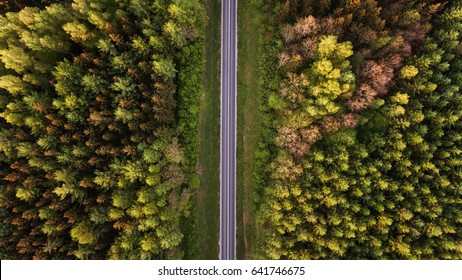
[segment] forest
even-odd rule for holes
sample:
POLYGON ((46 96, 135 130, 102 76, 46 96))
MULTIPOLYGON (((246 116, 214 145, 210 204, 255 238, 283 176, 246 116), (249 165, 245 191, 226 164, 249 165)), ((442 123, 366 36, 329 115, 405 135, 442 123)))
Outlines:
POLYGON ((205 8, 201 0, 109 0, 39 1, 8 0, 1 3, 0 10, 0 219, 0 259, 169 259, 190 258, 194 251, 194 237, 189 228, 195 214, 192 198, 199 180, 196 168, 198 153, 198 114, 200 83, 203 67, 205 8))
POLYGON ((462 253, 462 27, 462 1, 412 0, 352 0, 346 1, 276 0, 266 5, 265 12, 273 15, 264 28, 260 43, 262 49, 260 90, 261 132, 255 177, 258 218, 265 233, 259 258, 280 259, 462 259, 462 253))

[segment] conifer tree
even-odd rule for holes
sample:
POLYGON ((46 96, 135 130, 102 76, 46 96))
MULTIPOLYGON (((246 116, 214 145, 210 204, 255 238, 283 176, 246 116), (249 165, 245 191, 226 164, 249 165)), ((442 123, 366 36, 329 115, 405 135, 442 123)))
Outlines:
MULTIPOLYGON (((0 230, 1 255, 13 259, 63 259, 68 258, 91 259, 116 258, 141 259, 180 258, 183 254, 180 244, 184 236, 179 225, 180 218, 189 214, 190 201, 189 179, 194 178, 197 147, 179 139, 185 137, 198 138, 197 130, 191 129, 183 136, 185 124, 192 121, 192 128, 197 118, 197 109, 186 113, 187 101, 197 105, 199 89, 196 84, 185 92, 184 87, 189 78, 178 65, 185 64, 181 48, 203 46, 202 35, 204 16, 202 4, 198 1, 162 1, 158 3, 103 0, 99 1, 76 0, 71 3, 54 4, 43 9, 29 8, 0 17, 3 28, 0 32, 0 161, 1 168, 0 215, 3 226, 0 230), (177 27, 175 36, 165 33, 164 27, 170 21, 177 27), (178 99, 177 84, 181 82, 182 99, 178 99), (181 120, 177 116, 177 105, 182 107, 181 120), (188 163, 185 158, 185 148, 188 152, 188 163)), ((198 51, 191 56, 190 71, 196 74, 190 79, 197 79, 202 70, 202 52, 198 51)))
MULTIPOLYGON (((458 50, 461 2, 457 0, 432 21, 433 29, 428 38, 423 39, 430 28, 428 24, 431 15, 443 6, 436 1, 362 1, 346 1, 348 5, 340 6, 333 14, 337 19, 339 40, 348 38, 356 52, 351 57, 357 85, 355 93, 342 95, 346 104, 336 117, 328 115, 319 122, 320 130, 298 131, 280 121, 273 128, 278 134, 269 144, 274 151, 268 167, 270 171, 258 215, 265 232, 263 257, 278 259, 459 259, 461 255, 459 223, 461 212, 460 194, 457 190, 460 183, 458 137, 460 97, 456 90, 460 81, 460 54, 458 50), (408 17, 401 22, 391 11, 399 7, 408 17), (281 143, 292 144, 296 149, 288 150, 281 143), (417 53, 418 42, 424 42, 417 53), (314 131, 323 131, 322 138, 314 131), (341 20, 346 10, 349 15, 341 20), (316 139, 313 143, 304 139, 316 139), (303 148, 310 143, 310 149, 303 148)), ((268 104, 272 104, 274 117, 289 119, 297 112, 293 104, 299 102, 302 89, 312 87, 313 83, 298 81, 310 81, 311 75, 301 76, 299 70, 316 63, 315 51, 310 50, 304 56, 299 41, 305 39, 299 35, 303 30, 305 38, 321 38, 320 20, 305 18, 282 32, 286 42, 279 57, 282 73, 295 70, 299 76, 290 80, 303 86, 294 86, 290 94, 268 95, 268 104), (284 68, 284 63, 297 55, 301 58, 298 65, 284 68)), ((297 118, 295 123, 300 124, 311 121, 306 115, 297 118)), ((283 90, 288 90, 287 79, 280 85, 283 90)))

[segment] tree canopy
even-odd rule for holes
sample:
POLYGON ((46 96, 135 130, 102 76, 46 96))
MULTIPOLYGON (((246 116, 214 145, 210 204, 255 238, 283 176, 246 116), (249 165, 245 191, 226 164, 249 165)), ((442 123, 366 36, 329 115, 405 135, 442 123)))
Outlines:
POLYGON ((257 173, 260 193, 259 218, 266 234, 261 255, 266 258, 285 259, 460 259, 462 255, 462 221, 460 137, 461 118, 460 71, 460 35, 462 3, 456 0, 446 7, 437 1, 322 1, 315 5, 309 1, 283 1, 278 9, 279 19, 275 24, 282 32, 266 42, 266 48, 278 51, 277 57, 267 64, 265 80, 280 76, 264 84, 262 98, 264 123, 268 128, 262 132, 274 137, 263 136, 261 146, 271 152, 264 154, 261 149, 256 155, 266 162, 267 174, 257 173), (277 40, 284 43, 274 48, 277 40), (301 9, 302 3, 312 7, 301 9), (396 10, 407 16, 397 16, 396 10), (280 67, 274 75, 275 65, 280 67))
POLYGON ((25 7, 18 12, 10 12, 0 16, 0 169, 0 218, 2 222, 0 231, 1 257, 16 259, 65 259, 69 258, 92 259, 134 259, 181 258, 184 254, 183 233, 180 226, 181 219, 188 219, 191 211, 190 198, 197 184, 196 164, 198 149, 197 110, 187 110, 198 105, 200 86, 197 82, 203 68, 203 31, 205 14, 203 4, 197 0, 151 1, 76 0, 39 7, 25 7))

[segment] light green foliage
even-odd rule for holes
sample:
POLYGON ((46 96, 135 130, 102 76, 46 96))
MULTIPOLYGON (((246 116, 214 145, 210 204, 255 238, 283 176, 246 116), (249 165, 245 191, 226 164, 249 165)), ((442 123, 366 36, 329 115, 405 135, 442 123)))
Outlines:
POLYGON ((71 237, 76 240, 77 240, 79 244, 93 244, 97 239, 96 233, 94 233, 90 222, 81 222, 74 227, 73 227, 71 231, 70 232, 71 237))
POLYGON ((30 201, 36 198, 38 191, 38 190, 34 188, 30 188, 26 186, 22 186, 24 187, 19 187, 16 191, 16 197, 24 201, 30 201))
POLYGON ((418 74, 418 69, 415 67, 411 65, 408 65, 403 67, 400 72, 402 80, 403 79, 410 79, 414 77, 418 74))
POLYGON ((78 22, 79 21, 73 21, 75 22, 70 22, 63 25, 63 29, 68 33, 73 41, 78 42, 84 43, 89 40, 94 39, 95 35, 89 31, 86 25, 78 22))
POLYGON ((172 60, 170 59, 159 58, 155 58, 153 62, 153 69, 154 73, 155 73, 161 77, 166 81, 173 79, 175 76, 176 70, 172 60))
POLYGON ((24 93, 27 87, 27 84, 20 79, 19 77, 11 75, 4 75, 0 77, 0 88, 2 88, 12 94, 19 94, 24 93))
POLYGON ((330 114, 335 114, 340 109, 339 105, 335 103, 336 99, 342 94, 352 92, 355 86, 355 77, 351 70, 351 66, 348 59, 353 53, 351 42, 338 43, 336 36, 327 36, 320 39, 317 49, 317 57, 307 74, 311 81, 310 93, 314 98, 308 100, 309 105, 314 104, 317 110, 317 114, 319 117, 330 114))
POLYGON ((339 43, 336 36, 325 36, 320 39, 316 49, 316 57, 314 62, 303 73, 299 74, 287 73, 288 79, 284 81, 280 90, 281 99, 274 97, 270 97, 271 106, 283 114, 288 115, 287 109, 289 109, 291 117, 282 122, 298 128, 305 127, 327 115, 333 115, 340 111, 341 105, 338 99, 343 94, 351 92, 355 89, 355 76, 351 70, 351 66, 348 59, 353 53, 352 46, 350 42, 339 43))
POLYGON ((14 70, 18 73, 22 73, 27 68, 29 68, 32 64, 32 62, 28 55, 25 53, 23 49, 15 46, 14 46, 7 49, 0 50, 0 58, 3 63, 4 63, 5 67, 14 70))
POLYGON ((172 21, 169 21, 164 24, 163 29, 164 33, 166 36, 174 45, 178 47, 182 47, 185 43, 186 41, 182 33, 181 29, 176 23, 172 21))
POLYGON ((339 43, 336 36, 321 36, 314 52, 313 61, 309 60, 307 65, 302 65, 299 73, 288 72, 285 79, 280 86, 277 97, 273 92, 268 98, 268 105, 275 111, 278 121, 276 145, 298 158, 305 155, 309 150, 311 145, 318 141, 325 133, 338 130, 343 122, 350 127, 356 122, 354 116, 341 116, 344 101, 341 97, 352 93, 355 88, 355 79, 349 60, 353 53, 351 42, 339 43))

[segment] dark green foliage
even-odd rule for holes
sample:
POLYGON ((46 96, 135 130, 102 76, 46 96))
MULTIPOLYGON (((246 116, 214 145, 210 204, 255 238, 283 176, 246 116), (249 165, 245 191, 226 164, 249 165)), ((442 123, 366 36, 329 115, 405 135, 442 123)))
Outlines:
POLYGON ((48 5, 55 3, 70 3, 73 1, 69 0, 2 0, 0 3, 0 14, 4 14, 7 12, 16 12, 26 7, 36 7, 43 8, 48 5))
POLYGON ((43 10, 36 8, 26 8, 17 13, 10 13, 0 19, 4 27, 0 33, 1 87, 0 109, 1 219, 3 223, 0 235, 2 254, 9 258, 62 259, 66 258, 97 259, 111 258, 132 259, 181 258, 183 254, 179 246, 183 237, 180 227, 180 218, 189 216, 189 201, 196 176, 194 168, 197 157, 197 108, 200 83, 195 83, 203 67, 203 41, 202 34, 204 15, 202 4, 197 1, 118 1, 104 0, 98 1, 76 0, 71 4, 54 4, 43 10), (186 89, 191 78, 195 86, 186 89))
POLYGON ((278 16, 285 19, 291 20, 310 15, 322 16, 329 12, 329 10, 333 8, 338 1, 326 0, 284 0, 279 2, 281 6, 278 10, 278 16))

